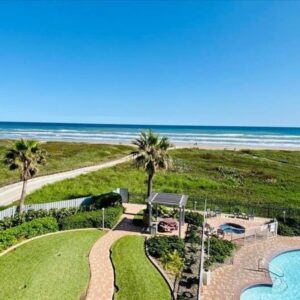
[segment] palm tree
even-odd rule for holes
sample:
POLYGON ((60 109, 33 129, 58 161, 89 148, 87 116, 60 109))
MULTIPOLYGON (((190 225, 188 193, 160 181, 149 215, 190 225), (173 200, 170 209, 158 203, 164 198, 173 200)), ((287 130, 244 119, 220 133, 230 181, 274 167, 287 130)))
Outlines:
POLYGON ((26 140, 22 139, 12 143, 10 147, 6 152, 4 161, 8 166, 10 170, 14 170, 18 169, 20 174, 20 178, 23 183, 22 191, 20 201, 19 212, 23 213, 24 209, 24 205, 26 193, 27 181, 32 178, 37 174, 38 170, 38 166, 45 164, 46 160, 45 161, 46 152, 40 148, 40 143, 36 141, 32 140, 26 140))
POLYGON ((142 167, 146 172, 148 176, 147 183, 147 196, 149 197, 152 192, 152 188, 153 178, 157 170, 166 170, 170 167, 172 163, 171 159, 168 154, 168 150, 171 146, 168 138, 164 137, 160 138, 159 135, 154 133, 151 130, 147 132, 141 132, 140 137, 133 141, 133 144, 137 146, 137 149, 132 152, 135 158, 135 163, 138 168, 142 167))

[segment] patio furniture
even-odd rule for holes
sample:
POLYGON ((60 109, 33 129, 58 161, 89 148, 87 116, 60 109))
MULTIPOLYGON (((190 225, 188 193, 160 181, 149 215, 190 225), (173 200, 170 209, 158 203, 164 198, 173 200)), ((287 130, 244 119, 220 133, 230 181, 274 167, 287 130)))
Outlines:
POLYGON ((178 229, 177 221, 175 219, 171 218, 166 218, 162 220, 158 223, 158 230, 161 232, 171 232, 178 229))
POLYGON ((221 216, 221 212, 220 208, 216 207, 214 212, 216 216, 221 216))

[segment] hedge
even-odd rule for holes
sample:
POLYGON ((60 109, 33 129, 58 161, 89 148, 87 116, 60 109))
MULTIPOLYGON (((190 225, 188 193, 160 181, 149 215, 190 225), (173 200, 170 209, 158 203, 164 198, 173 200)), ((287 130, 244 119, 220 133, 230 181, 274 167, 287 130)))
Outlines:
POLYGON ((198 226, 198 227, 202 226, 204 219, 203 215, 197 212, 194 212, 190 211, 185 213, 185 222, 192 225, 198 226))
POLYGON ((180 257, 184 257, 185 253, 185 245, 183 240, 176 236, 156 236, 150 238, 146 241, 146 245, 151 256, 156 257, 156 258, 160 258, 169 253, 172 253, 176 250, 180 256, 180 257))
POLYGON ((32 221, 24 223, 20 225, 6 230, 0 231, 0 251, 4 250, 20 241, 20 240, 30 238, 47 233, 52 232, 58 231, 59 228, 56 219, 52 217, 46 217, 44 218, 36 219, 32 221))
MULTIPOLYGON (((63 230, 81 228, 89 228, 93 227, 97 228, 102 227, 102 213, 101 209, 96 211, 91 211, 78 213, 74 215, 63 218, 60 223, 60 228, 63 230)), ((118 206, 116 207, 110 207, 105 209, 104 226, 106 228, 112 228, 116 224, 123 212, 123 206, 118 206)))
POLYGON ((2 220, 0 220, 0 230, 5 230, 22 224, 36 219, 47 217, 52 217, 56 218, 59 223, 61 219, 62 219, 68 216, 73 215, 79 212, 88 210, 91 208, 87 207, 84 207, 80 208, 66 208, 58 209, 42 210, 44 209, 36 210, 30 210, 21 214, 16 214, 12 217, 6 217, 2 220))
POLYGON ((103 194, 96 196, 93 197, 93 203, 97 209, 99 209, 109 207, 121 206, 122 204, 122 199, 121 195, 113 192, 111 192, 109 193, 103 194))

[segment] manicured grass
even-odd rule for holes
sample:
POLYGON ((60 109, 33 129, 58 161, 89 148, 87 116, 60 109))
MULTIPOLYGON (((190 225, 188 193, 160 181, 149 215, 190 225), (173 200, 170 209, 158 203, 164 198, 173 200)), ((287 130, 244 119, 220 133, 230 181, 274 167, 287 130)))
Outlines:
POLYGON ((119 290, 115 294, 115 299, 120 300, 141 300, 145 299, 150 300, 167 300, 171 299, 169 288, 160 274, 146 257, 144 249, 144 238, 139 236, 127 236, 116 241, 112 247, 112 259, 115 267, 116 279, 116 284, 119 290))
MULTIPOLYGON (((253 152, 191 149, 179 149, 170 151, 174 161, 174 169, 164 173, 158 173, 154 180, 154 190, 158 191, 182 193, 211 200, 228 201, 239 201, 245 203, 257 203, 291 207, 300 207, 300 169, 297 163, 300 159, 300 152, 286 151, 258 151, 253 152), (282 163, 283 159, 291 163, 282 163)), ((55 201, 93 194, 98 194, 110 191, 118 187, 127 187, 130 192, 145 193, 146 189, 145 181, 146 177, 144 170, 137 170, 132 164, 128 163, 80 176, 80 177, 56 183, 42 188, 27 197, 28 202, 34 203, 55 201)), ((140 201, 144 201, 141 196, 140 201)))
MULTIPOLYGON (((40 175, 47 174, 69 170, 81 167, 93 165, 101 162, 105 160, 114 159, 130 153, 132 148, 128 146, 122 145, 89 144, 83 143, 61 142, 46 142, 48 143, 43 143, 42 148, 48 152, 47 163, 46 165, 41 167, 39 173, 40 175)), ((4 164, 2 159, 6 150, 9 145, 9 141, 0 141, 0 186, 14 182, 19 181, 19 176, 17 171, 15 172, 10 171, 4 164)))
POLYGON ((85 293, 89 279, 89 273, 88 254, 92 246, 95 242, 103 233, 97 230, 86 230, 82 231, 65 232, 40 238, 32 241, 1 257, 0 258, 0 299, 13 300, 27 300, 38 299, 65 300, 78 299, 85 293))

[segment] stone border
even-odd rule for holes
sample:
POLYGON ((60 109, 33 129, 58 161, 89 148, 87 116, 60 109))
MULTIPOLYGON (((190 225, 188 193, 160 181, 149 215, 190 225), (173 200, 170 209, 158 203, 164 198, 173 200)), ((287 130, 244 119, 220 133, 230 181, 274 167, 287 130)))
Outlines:
MULTIPOLYGON (((244 291, 252 287, 263 285, 272 287, 273 286, 273 282, 270 275, 269 266, 266 273, 265 271, 267 277, 264 281, 260 280, 255 280, 257 281, 250 282, 240 287, 237 291, 234 297, 234 300, 240 300, 240 297, 244 291)), ((276 257, 282 254, 289 252, 296 251, 300 251, 300 248, 298 247, 292 247, 286 250, 277 251, 271 255, 270 255, 265 259, 270 262, 271 261, 276 257)))
POLYGON ((0 257, 1 257, 8 253, 13 251, 21 246, 30 242, 37 239, 53 235, 68 232, 80 231, 91 230, 97 230, 105 232, 109 231, 108 229, 104 229, 104 230, 100 228, 96 228, 92 227, 93 228, 82 228, 66 230, 57 231, 48 233, 43 235, 39 235, 29 239, 26 239, 4 250, 0 253, 0 257))

